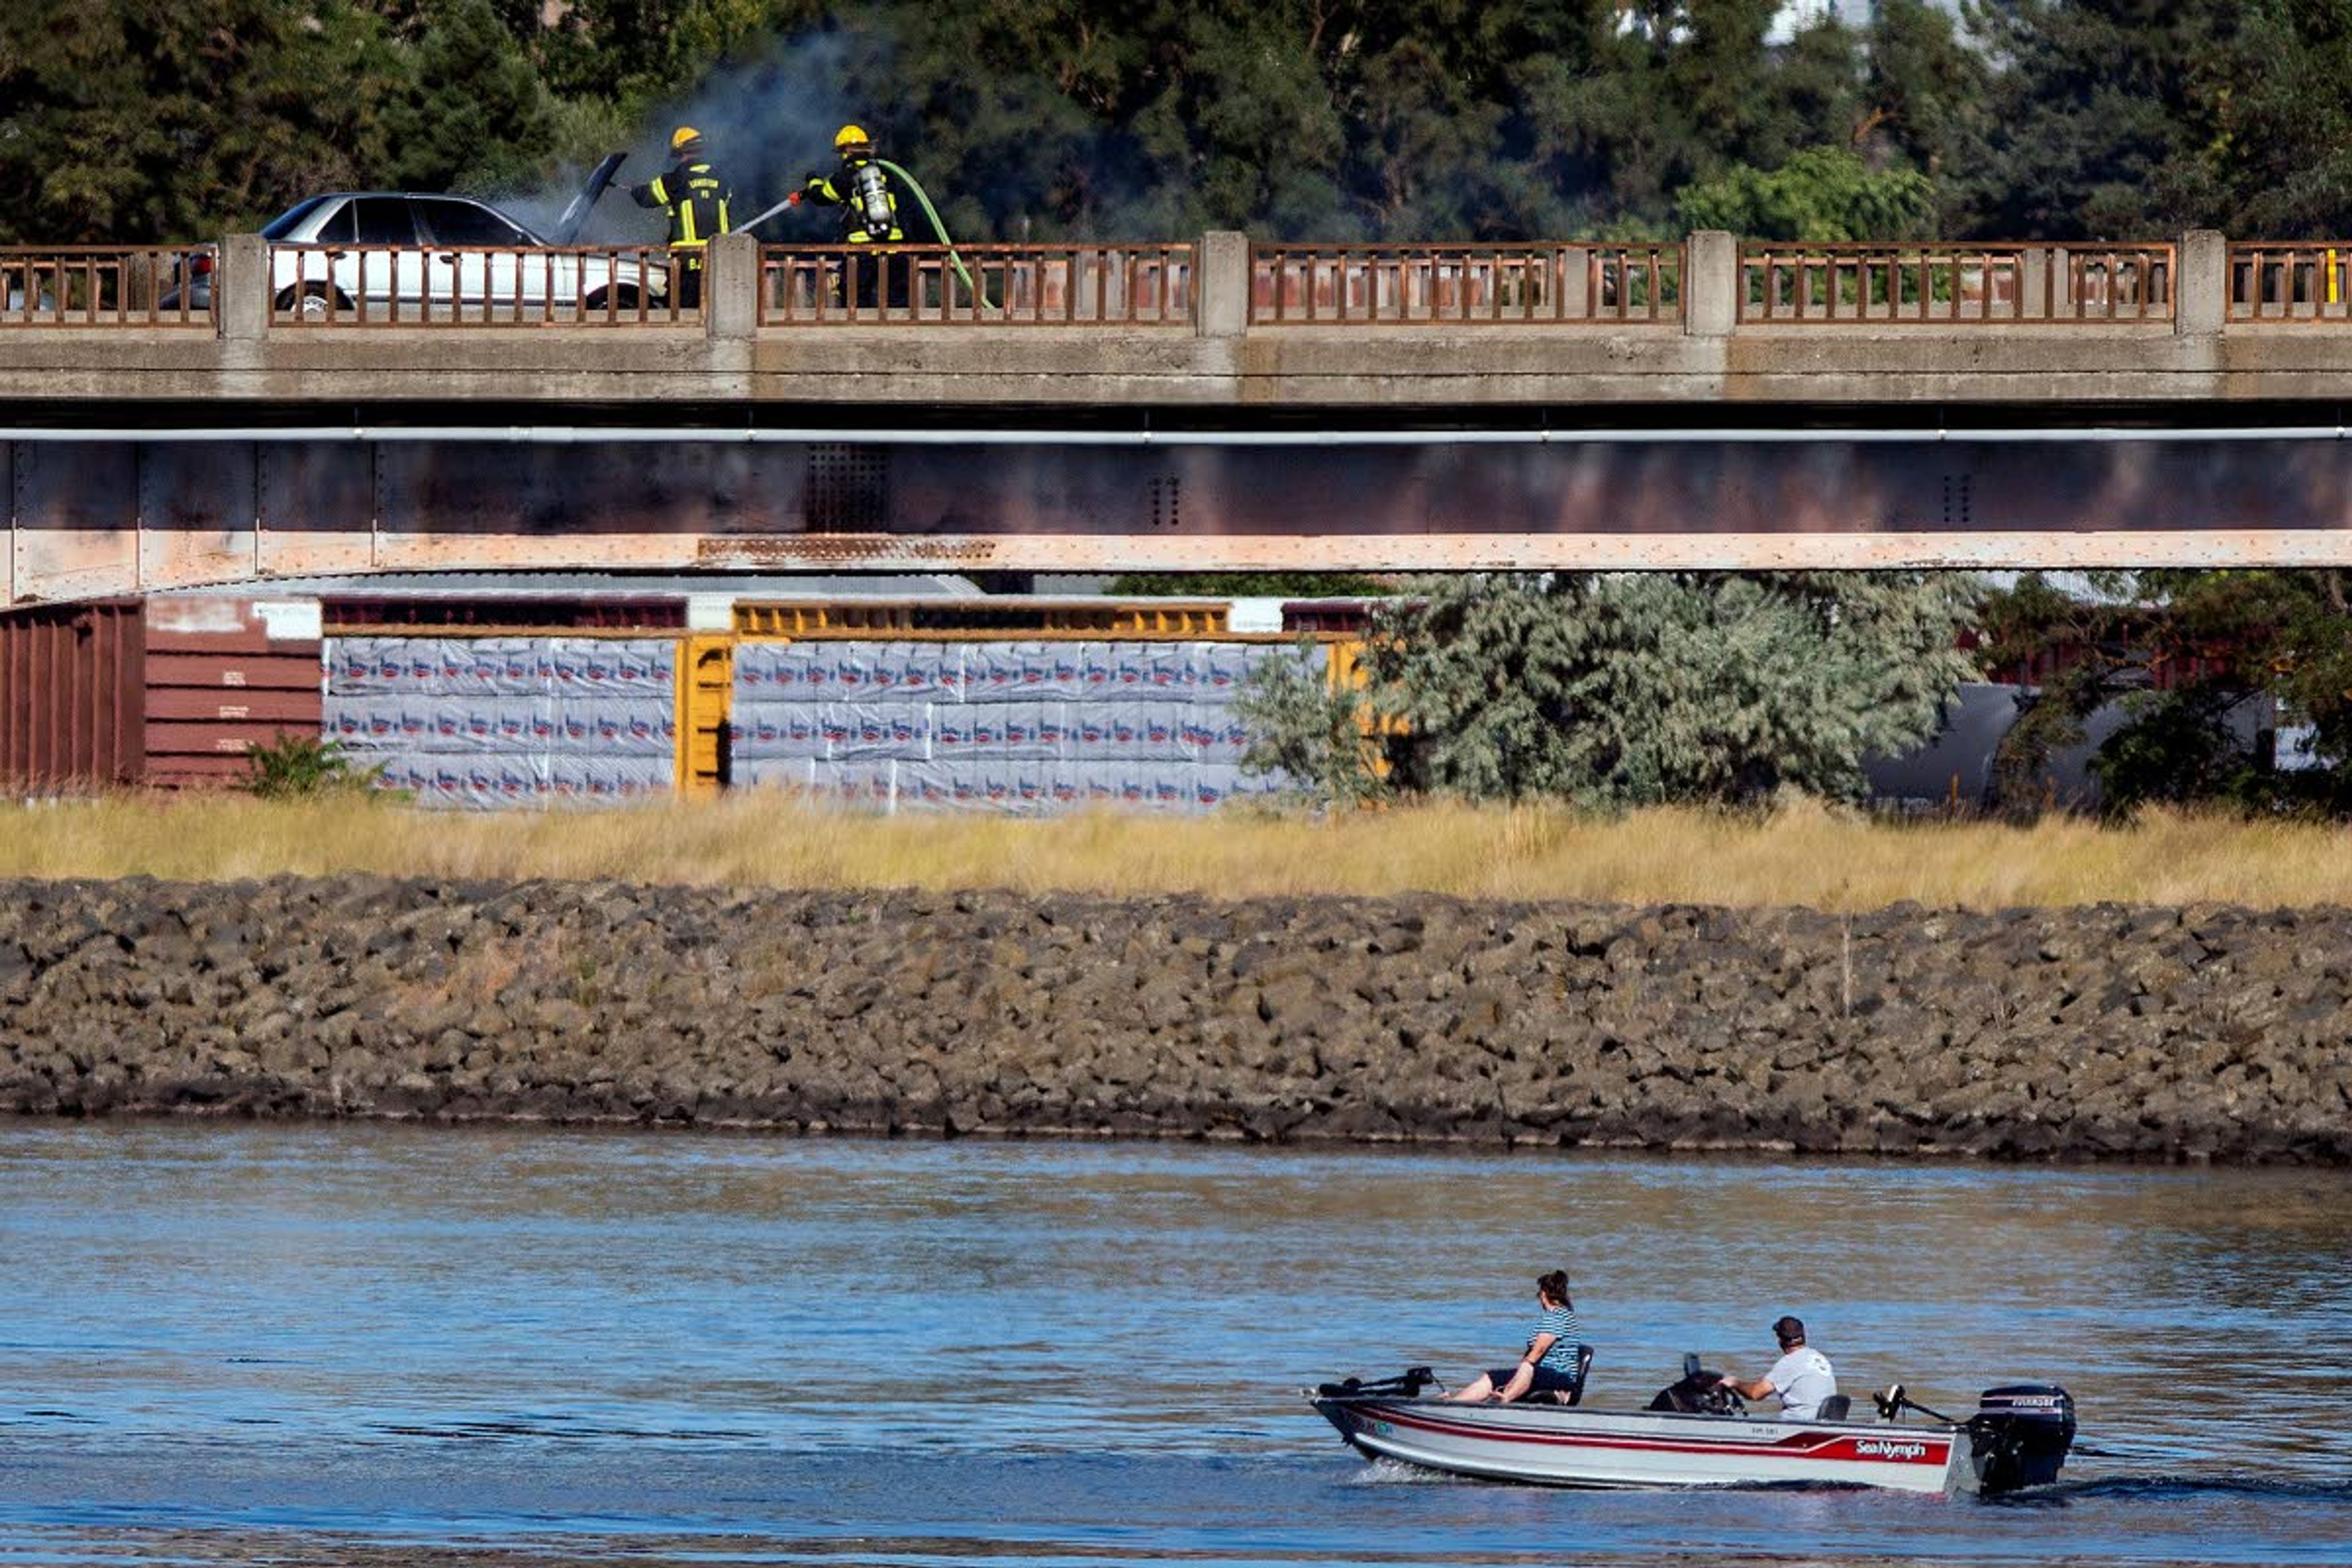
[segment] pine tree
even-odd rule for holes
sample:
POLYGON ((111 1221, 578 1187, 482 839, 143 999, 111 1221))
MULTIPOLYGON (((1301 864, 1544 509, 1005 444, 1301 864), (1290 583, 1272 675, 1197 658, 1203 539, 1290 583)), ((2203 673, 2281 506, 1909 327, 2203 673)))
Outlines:
POLYGON ((1985 161, 1973 174, 1970 225, 1985 237, 2135 240, 2171 234, 2212 216, 2197 162, 2199 104, 2210 90, 2199 81, 2210 61, 2229 57, 2243 8, 2234 0, 1972 0, 1968 19, 1997 66, 1991 100, 1993 125, 1985 161))

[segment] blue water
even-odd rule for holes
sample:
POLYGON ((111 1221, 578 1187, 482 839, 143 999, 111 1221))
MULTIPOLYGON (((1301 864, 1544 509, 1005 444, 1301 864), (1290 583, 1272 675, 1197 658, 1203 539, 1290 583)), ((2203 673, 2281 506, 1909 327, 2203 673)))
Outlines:
POLYGON ((2352 1563, 2352 1174, 1247 1150, 1198 1145, 891 1142, 622 1133, 0 1122, 0 1563, 1205 1563, 1665 1562, 2352 1563), (1301 1384, 1427 1362, 1455 1379, 1514 1353, 1531 1317, 1533 1276, 1567 1266, 1597 1361, 1593 1403, 1639 1402, 1673 1376, 1685 1349, 1751 1376, 1770 1361, 1769 1320, 1798 1311, 1853 1394, 1896 1380, 1947 1410, 1999 1381, 2060 1381, 2081 1401, 2085 1447, 2057 1489, 2000 1502, 1829 1491, 1578 1494, 1447 1481, 1358 1458, 1297 1397, 1301 1384))

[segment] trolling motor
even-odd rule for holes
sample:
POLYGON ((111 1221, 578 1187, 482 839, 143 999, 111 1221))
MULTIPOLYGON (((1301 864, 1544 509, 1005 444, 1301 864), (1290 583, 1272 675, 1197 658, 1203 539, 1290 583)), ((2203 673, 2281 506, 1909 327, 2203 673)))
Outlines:
POLYGON ((1318 1384, 1316 1393, 1319 1399, 1339 1399, 1360 1397, 1418 1398, 1424 1388, 1444 1386, 1429 1366, 1416 1366, 1392 1376, 1367 1381, 1351 1375, 1339 1382, 1318 1384))
POLYGON ((1971 1439, 1971 1460, 1980 1493, 1993 1495, 2055 1482, 2077 1432, 2074 1403, 2066 1390, 2057 1385, 2014 1384, 1981 1392, 1977 1411, 1963 1422, 1910 1400, 1899 1384, 1872 1396, 1882 1418, 1893 1422, 1906 1409, 1943 1424, 1965 1428, 1971 1439))

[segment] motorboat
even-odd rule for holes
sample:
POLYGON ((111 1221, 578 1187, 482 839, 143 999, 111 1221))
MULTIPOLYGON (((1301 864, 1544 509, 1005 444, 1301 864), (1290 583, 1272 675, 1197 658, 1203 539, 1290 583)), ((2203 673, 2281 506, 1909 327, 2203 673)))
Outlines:
POLYGON ((1372 1382, 1350 1378, 1306 1392, 1311 1404, 1360 1454, 1483 1479, 1579 1488, 1675 1488, 1801 1484, 1995 1495, 2055 1481, 2077 1428, 2073 1398, 2058 1385, 2012 1384, 1986 1390, 1965 1420, 1943 1415, 1910 1400, 1900 1384, 1874 1395, 1876 1418, 1852 1419, 1850 1400, 1837 1395, 1813 1419, 1795 1420, 1748 1409, 1722 1376, 1685 1356, 1683 1376, 1639 1409, 1601 1409, 1581 1405, 1582 1385, 1549 1402, 1456 1403, 1429 1394, 1438 1381, 1425 1366, 1372 1382))

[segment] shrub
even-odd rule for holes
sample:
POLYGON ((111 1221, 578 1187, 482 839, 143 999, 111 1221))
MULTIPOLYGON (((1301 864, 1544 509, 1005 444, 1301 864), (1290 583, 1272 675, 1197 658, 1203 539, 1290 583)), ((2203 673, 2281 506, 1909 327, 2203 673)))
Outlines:
POLYGON ((273 742, 253 746, 247 754, 247 772, 240 787, 262 799, 296 799, 368 791, 374 787, 382 773, 382 765, 362 767, 352 761, 339 742, 280 731, 273 742))

